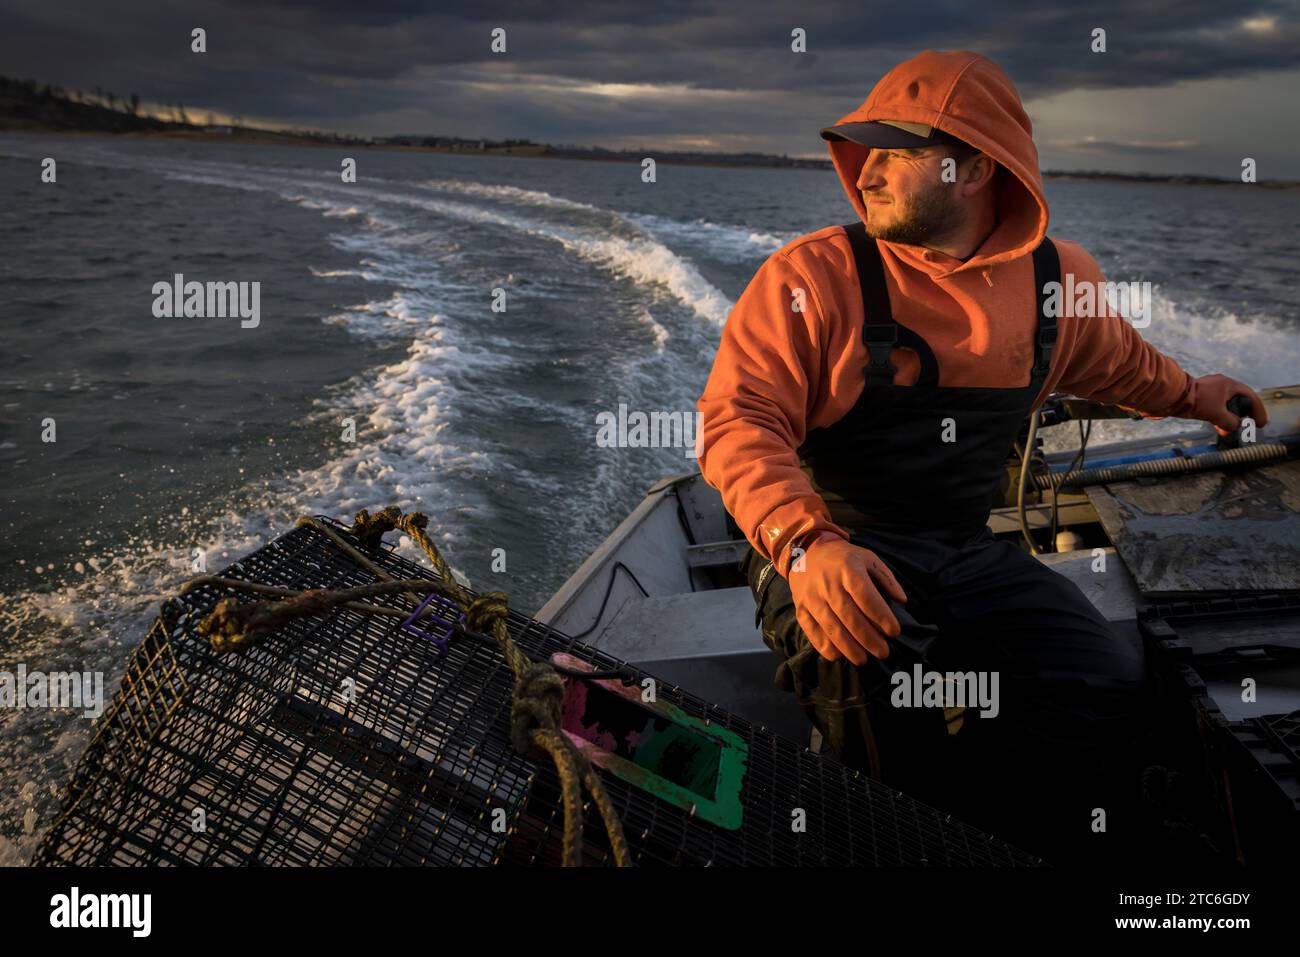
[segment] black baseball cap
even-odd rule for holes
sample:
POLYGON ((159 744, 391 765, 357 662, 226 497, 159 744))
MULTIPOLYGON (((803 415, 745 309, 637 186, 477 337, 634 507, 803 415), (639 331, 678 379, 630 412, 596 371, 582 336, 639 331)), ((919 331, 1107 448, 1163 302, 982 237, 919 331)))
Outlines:
POLYGON ((820 130, 824 140, 844 140, 872 148, 885 149, 912 149, 951 143, 955 138, 934 127, 925 124, 884 120, 841 124, 820 130))

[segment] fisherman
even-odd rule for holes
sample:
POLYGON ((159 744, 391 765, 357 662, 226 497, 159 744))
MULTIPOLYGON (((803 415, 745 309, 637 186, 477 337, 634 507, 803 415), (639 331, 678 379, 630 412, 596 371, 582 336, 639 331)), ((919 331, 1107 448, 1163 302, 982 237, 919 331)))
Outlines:
POLYGON ((1154 723, 1140 642, 1122 639, 1073 583, 1016 545, 996 539, 985 523, 1021 426, 1050 392, 1064 392, 1162 417, 1198 418, 1230 431, 1241 424, 1227 402, 1244 394, 1257 426, 1267 423, 1266 407, 1250 387, 1220 374, 1194 378, 1147 342, 1102 300, 1094 315, 1077 314, 1073 299, 1049 309, 1044 288, 1055 282, 1104 284, 1098 263, 1078 244, 1046 237, 1049 218, 1030 121, 1011 80, 996 64, 976 53, 926 51, 887 72, 860 107, 821 133, 860 222, 821 229, 792 241, 764 262, 730 313, 703 397, 700 466, 753 548, 745 564, 768 646, 783 659, 776 675, 841 760, 934 805, 961 809, 967 819, 1055 860, 1114 859, 1134 819, 1124 808, 1137 790, 1140 756, 1132 745, 1154 723), (940 671, 998 673, 1001 700, 993 718, 967 713, 954 735, 934 710, 891 707, 889 677, 901 628, 897 609, 938 630, 926 660, 940 671))

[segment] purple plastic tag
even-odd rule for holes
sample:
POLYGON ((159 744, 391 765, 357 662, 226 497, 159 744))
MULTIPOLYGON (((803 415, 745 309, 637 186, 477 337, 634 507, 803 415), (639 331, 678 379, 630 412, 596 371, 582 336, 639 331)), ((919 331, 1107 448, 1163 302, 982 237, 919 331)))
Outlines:
POLYGON ((458 624, 462 629, 465 625, 466 616, 460 612, 455 602, 436 593, 431 593, 425 598, 411 615, 402 622, 402 627, 413 634, 431 640, 443 653, 447 651, 451 634, 458 624), (415 623, 425 611, 429 607, 431 612, 425 616, 426 620, 442 627, 435 629, 437 633, 432 633, 417 626, 415 623))

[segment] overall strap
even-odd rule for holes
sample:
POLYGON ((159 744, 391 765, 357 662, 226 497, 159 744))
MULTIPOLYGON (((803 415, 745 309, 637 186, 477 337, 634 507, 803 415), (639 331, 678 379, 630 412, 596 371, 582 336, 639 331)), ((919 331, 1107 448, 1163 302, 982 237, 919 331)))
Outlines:
POLYGON ((890 349, 896 346, 912 349, 919 357, 921 366, 916 386, 938 386, 938 363, 928 344, 914 331, 898 324, 892 316, 882 261, 876 241, 867 234, 865 224, 859 221, 844 226, 853 253, 864 310, 863 338, 870 357, 866 372, 867 385, 892 385, 896 369, 889 358, 890 349))
POLYGON ((1049 283, 1056 283, 1059 290, 1061 278, 1059 255, 1051 240, 1045 237, 1032 254, 1033 258, 1037 321, 1035 344, 1035 360, 1030 383, 1040 383, 1050 372, 1052 356, 1058 335, 1057 316, 1048 314, 1047 305, 1048 296, 1047 287, 1049 283))

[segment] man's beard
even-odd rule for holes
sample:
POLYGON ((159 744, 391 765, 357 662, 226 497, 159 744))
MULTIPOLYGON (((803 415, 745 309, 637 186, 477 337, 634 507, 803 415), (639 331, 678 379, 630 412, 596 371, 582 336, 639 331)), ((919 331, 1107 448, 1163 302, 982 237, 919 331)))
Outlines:
POLYGON ((914 194, 908 205, 900 207, 900 216, 887 227, 874 227, 868 218, 868 232, 874 239, 906 245, 932 245, 945 239, 957 231, 965 221, 964 210, 951 194, 952 184, 937 183, 924 193, 914 194))

